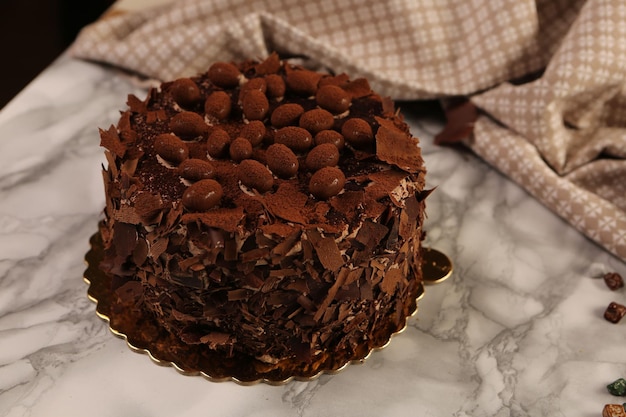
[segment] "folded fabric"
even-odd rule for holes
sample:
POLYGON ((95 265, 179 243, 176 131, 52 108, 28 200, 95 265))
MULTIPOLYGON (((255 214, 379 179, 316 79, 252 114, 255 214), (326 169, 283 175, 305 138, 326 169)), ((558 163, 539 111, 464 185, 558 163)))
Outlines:
POLYGON ((582 232, 622 259, 626 259, 626 34, 623 29, 626 18, 626 4, 621 0, 458 0, 391 0, 384 2, 372 0, 184 0, 137 12, 109 16, 83 29, 70 51, 77 57, 111 64, 148 77, 167 80, 204 72, 212 62, 266 57, 272 50, 287 56, 297 56, 338 73, 367 77, 376 91, 400 101, 467 96, 482 111, 467 145, 582 232))
POLYGON ((480 118, 477 122, 472 148, 486 160, 517 182, 531 194, 568 221, 576 228, 620 257, 626 260, 626 32, 623 28, 626 17, 626 4, 622 1, 587 1, 549 62, 541 77, 533 81, 519 85, 504 83, 486 92, 473 97, 472 101, 499 123, 487 117, 480 118))

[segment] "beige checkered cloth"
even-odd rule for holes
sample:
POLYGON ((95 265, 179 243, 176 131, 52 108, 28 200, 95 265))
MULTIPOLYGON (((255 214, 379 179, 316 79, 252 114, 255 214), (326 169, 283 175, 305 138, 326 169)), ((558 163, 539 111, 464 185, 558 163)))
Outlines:
POLYGON ((293 0, 185 0, 139 12, 110 16, 84 29, 71 49, 74 56, 109 63, 162 81, 204 72, 213 61, 265 57, 270 51, 303 56, 310 62, 348 75, 368 77, 374 89, 393 98, 405 100, 468 96, 482 111, 467 146, 589 237, 622 259, 626 258, 626 1, 622 0, 293 0), (533 74, 533 81, 519 81, 533 74))

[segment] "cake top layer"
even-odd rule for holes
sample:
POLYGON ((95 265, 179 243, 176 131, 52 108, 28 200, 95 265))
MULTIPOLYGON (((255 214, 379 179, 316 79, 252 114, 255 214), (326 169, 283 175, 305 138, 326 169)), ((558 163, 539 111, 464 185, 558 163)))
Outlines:
POLYGON ((403 197, 422 192, 424 167, 417 139, 411 136, 407 126, 395 112, 392 102, 374 93, 365 79, 350 80, 346 75, 323 74, 281 61, 275 53, 262 62, 248 61, 241 64, 215 63, 205 74, 164 83, 158 88, 151 89, 144 101, 131 95, 117 127, 101 131, 101 145, 106 147, 109 164, 122 171, 122 181, 128 181, 128 195, 121 198, 129 205, 111 209, 122 222, 163 223, 164 207, 182 216, 182 222, 199 222, 208 227, 242 234, 257 230, 286 237, 296 228, 317 228, 327 233, 346 233, 366 219, 379 219, 391 205, 404 206, 403 197))

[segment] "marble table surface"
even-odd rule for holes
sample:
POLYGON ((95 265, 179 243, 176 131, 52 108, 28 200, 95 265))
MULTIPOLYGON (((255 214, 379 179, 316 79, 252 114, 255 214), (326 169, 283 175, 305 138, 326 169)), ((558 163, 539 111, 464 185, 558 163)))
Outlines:
POLYGON ((148 357, 131 351, 123 340, 110 333, 106 323, 97 317, 82 277, 89 236, 94 233, 104 204, 100 165, 104 160, 97 129, 115 123, 129 93, 145 96, 145 91, 114 70, 62 56, 0 112, 0 417, 37 416, 332 416, 599 416, 605 403, 622 403, 625 399, 609 395, 605 385, 626 374, 626 321, 615 325, 603 319, 603 312, 611 301, 626 303, 626 290, 610 291, 598 276, 613 270, 626 276, 626 265, 581 235, 514 184, 469 152, 434 145, 432 138, 443 121, 409 102, 401 105, 415 135, 420 137, 429 172, 428 184, 438 188, 428 199, 427 244, 448 254, 456 264, 453 276, 443 283, 428 288, 405 332, 392 339, 390 346, 340 373, 305 382, 295 381, 282 386, 259 385, 245 386, 179 374, 174 368, 155 365, 148 357))

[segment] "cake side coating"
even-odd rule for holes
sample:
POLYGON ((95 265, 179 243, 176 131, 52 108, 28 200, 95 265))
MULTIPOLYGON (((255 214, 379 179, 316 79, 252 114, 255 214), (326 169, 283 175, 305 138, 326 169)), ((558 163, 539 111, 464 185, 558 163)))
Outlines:
POLYGON ((163 326, 187 344, 200 344, 227 357, 252 357, 258 372, 284 369, 308 373, 365 356, 373 348, 382 346, 393 333, 403 328, 407 317, 414 309, 421 282, 420 249, 424 211, 424 167, 418 144, 390 101, 372 92, 366 80, 318 73, 282 61, 274 54, 262 62, 218 63, 197 77, 167 82, 149 91, 145 101, 131 96, 118 124, 100 132, 109 167, 103 169, 106 199, 105 218, 100 228, 106 251, 101 268, 113 276, 113 290, 127 308, 149 310, 163 326))

